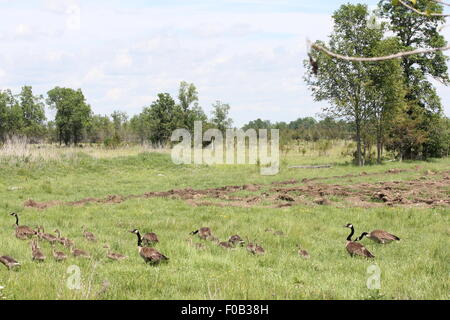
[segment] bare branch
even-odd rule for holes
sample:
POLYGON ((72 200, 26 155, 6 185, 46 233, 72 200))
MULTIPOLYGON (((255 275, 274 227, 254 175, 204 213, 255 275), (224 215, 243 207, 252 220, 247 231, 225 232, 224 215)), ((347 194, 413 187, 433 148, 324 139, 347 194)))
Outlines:
POLYGON ((399 53, 386 56, 374 57, 354 57, 346 56, 339 54, 333 52, 324 47, 314 43, 310 47, 314 49, 323 52, 329 56, 339 59, 348 61, 361 62, 374 62, 381 61, 390 60, 407 56, 418 54, 432 53, 433 52, 450 50, 450 45, 441 48, 421 49, 410 51, 401 52, 399 53))
POLYGON ((450 14, 442 14, 438 13, 424 12, 420 11, 408 4, 401 0, 398 0, 402 5, 420 15, 426 16, 439 17, 450 17, 450 14))
POLYGON ((450 6, 450 3, 443 2, 442 0, 430 0, 432 1, 446 6, 450 6))

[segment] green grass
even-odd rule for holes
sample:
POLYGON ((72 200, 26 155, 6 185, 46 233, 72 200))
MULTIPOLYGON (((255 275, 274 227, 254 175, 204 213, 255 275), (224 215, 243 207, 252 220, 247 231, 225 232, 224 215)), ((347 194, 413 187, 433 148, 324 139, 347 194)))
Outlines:
POLYGON ((25 200, 48 201, 54 200, 73 201, 88 197, 104 197, 114 194, 126 195, 190 187, 197 189, 252 183, 269 184, 274 181, 355 174, 362 172, 381 174, 347 179, 329 178, 319 182, 340 184, 414 179, 422 176, 426 170, 450 170, 449 159, 427 162, 397 163, 359 168, 346 164, 348 160, 336 154, 322 159, 320 163, 334 163, 333 169, 287 169, 289 165, 319 163, 314 159, 292 153, 285 159, 279 175, 271 177, 260 176, 257 166, 174 166, 167 154, 148 153, 114 158, 94 158, 82 153, 67 161, 50 161, 7 164, 0 165, 0 255, 11 255, 23 264, 19 271, 8 271, 0 264, 0 298, 13 299, 449 299, 449 208, 421 209, 390 207, 368 209, 327 206, 296 206, 285 209, 220 207, 192 207, 182 200, 164 199, 136 199, 117 204, 90 204, 80 207, 58 206, 42 211, 22 207, 25 200), (55 263, 51 257, 51 246, 45 243, 40 244, 48 257, 46 262, 39 264, 32 262, 29 244, 14 237, 13 218, 8 215, 11 211, 19 212, 22 223, 30 226, 43 225, 49 233, 56 228, 94 256, 91 260, 69 258, 65 263, 55 263), (227 251, 208 241, 206 250, 198 251, 186 242, 189 232, 203 226, 209 226, 221 240, 235 234, 258 241, 266 250, 265 256, 252 256, 243 248, 227 251), (349 257, 345 249, 345 241, 349 230, 341 226, 350 222, 355 225, 357 233, 380 228, 398 235, 403 240, 384 247, 363 239, 364 244, 377 258, 373 261, 349 257), (162 242, 156 247, 171 259, 169 263, 159 266, 147 266, 138 255, 136 236, 128 232, 133 228, 156 232, 162 242), (381 289, 377 291, 367 289, 368 267, 374 263, 381 269, 381 289), (72 275, 66 272, 72 264, 81 268, 82 290, 70 290, 65 283, 72 275), (113 250, 129 256, 128 261, 108 262, 103 247, 108 242, 113 250), (88 243, 82 236, 83 224, 99 238, 98 244, 88 243), (296 252, 297 242, 310 252, 311 260, 301 259, 296 252), (278 237, 265 232, 266 227, 281 230, 287 235, 278 237), (409 171, 394 175, 384 174, 390 168, 401 168, 409 171), (109 282, 109 287, 102 291, 102 283, 109 282))

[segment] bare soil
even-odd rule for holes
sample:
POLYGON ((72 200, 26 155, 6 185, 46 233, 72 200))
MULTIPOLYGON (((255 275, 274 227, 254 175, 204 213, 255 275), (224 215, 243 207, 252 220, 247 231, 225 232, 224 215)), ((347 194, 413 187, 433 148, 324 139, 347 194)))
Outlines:
POLYGON ((283 208, 301 204, 308 205, 333 205, 339 207, 365 207, 363 208, 386 206, 421 207, 450 207, 450 171, 436 172, 426 171, 422 177, 414 180, 370 183, 331 184, 321 183, 317 181, 331 179, 348 179, 354 177, 385 174, 394 175, 406 170, 392 169, 386 172, 369 174, 365 172, 355 175, 350 175, 304 179, 300 182, 294 179, 286 181, 274 182, 269 185, 248 184, 243 186, 227 186, 216 188, 197 190, 190 188, 157 192, 149 192, 139 195, 110 195, 105 198, 88 198, 72 202, 57 201, 37 202, 31 199, 24 203, 25 207, 43 210, 59 205, 76 206, 82 206, 89 203, 110 204, 117 204, 132 199, 142 198, 147 199, 156 198, 181 199, 194 206, 240 207, 244 208, 253 207, 283 208), (251 192, 255 194, 244 196, 235 195, 240 191, 251 192))

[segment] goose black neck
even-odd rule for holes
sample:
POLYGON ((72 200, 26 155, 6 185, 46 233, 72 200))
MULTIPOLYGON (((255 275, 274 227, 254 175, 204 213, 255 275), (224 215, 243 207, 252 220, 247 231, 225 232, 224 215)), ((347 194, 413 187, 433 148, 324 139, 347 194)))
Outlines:
POLYGON ((139 232, 135 233, 137 234, 138 240, 138 247, 141 247, 142 245, 142 240, 141 236, 139 232))
POLYGON ((17 214, 15 215, 16 221, 16 226, 19 226, 19 219, 17 214))
POLYGON ((354 234, 355 230, 354 232, 354 228, 352 225, 351 230, 351 232, 349 236, 347 237, 347 241, 352 241, 352 239, 351 239, 354 234))

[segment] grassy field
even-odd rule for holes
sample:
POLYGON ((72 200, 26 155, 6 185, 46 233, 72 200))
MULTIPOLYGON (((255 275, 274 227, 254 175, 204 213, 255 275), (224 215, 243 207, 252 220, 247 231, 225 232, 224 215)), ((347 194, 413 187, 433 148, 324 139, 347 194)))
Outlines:
MULTIPOLYGON (((31 154, 0 154, 0 255, 10 255, 23 264, 19 271, 9 271, 0 265, 0 298, 7 299, 449 299, 450 286, 449 241, 450 231, 449 206, 384 205, 374 200, 375 207, 348 206, 339 196, 329 198, 334 202, 325 206, 305 202, 282 208, 273 208, 265 205, 245 206, 194 206, 184 199, 164 197, 138 197, 117 203, 87 203, 81 206, 58 205, 42 210, 24 207, 24 202, 30 199, 40 202, 61 201, 76 201, 86 198, 104 198, 110 195, 141 195, 147 192, 186 188, 203 189, 249 184, 261 184, 261 192, 270 190, 273 182, 297 179, 297 186, 304 186, 303 179, 322 178, 314 184, 333 185, 355 185, 397 181, 404 182, 419 179, 432 172, 426 179, 439 181, 450 168, 450 159, 421 162, 390 163, 359 168, 349 164, 350 159, 340 154, 345 145, 338 145, 326 157, 312 151, 304 155, 293 151, 283 158, 281 172, 276 176, 261 176, 257 166, 175 166, 167 153, 143 153, 139 150, 101 151, 72 150, 70 157, 57 153, 45 160, 31 154), (87 260, 71 258, 61 264, 52 260, 50 244, 39 242, 48 259, 43 263, 32 262, 29 243, 15 238, 12 217, 8 214, 14 211, 20 214, 21 223, 32 227, 43 225, 47 233, 59 228, 63 235, 75 241, 77 246, 91 253, 92 259, 87 260), (266 249, 266 255, 253 257, 243 248, 225 250, 206 240, 206 250, 199 250, 189 244, 189 232, 204 226, 209 226, 222 241, 235 233, 256 241, 266 249), (402 241, 385 246, 378 245, 367 239, 362 242, 377 257, 372 261, 350 257, 344 248, 349 231, 342 225, 352 222, 358 233, 380 228, 398 235, 402 241), (136 236, 127 231, 137 227, 143 232, 157 232, 161 241, 156 248, 171 259, 168 264, 157 266, 147 266, 138 255, 136 236), (374 264, 381 269, 381 290, 367 289, 368 267, 374 264), (69 267, 75 265, 81 270, 81 290, 72 290, 66 285, 73 275, 69 267), (114 262, 107 260, 103 244, 109 244, 113 250, 129 256, 126 261, 114 262), (331 169, 287 169, 292 165, 333 163, 331 169), (88 243, 82 236, 82 225, 97 235, 98 243, 88 243), (300 244, 312 255, 308 261, 297 256, 296 244, 300 244), (284 231, 285 236, 277 236, 264 231, 268 228, 284 231), (389 169, 399 169, 396 174, 387 174, 389 169), (353 174, 352 178, 337 178, 353 174)), ((449 179, 444 193, 449 200, 450 192, 449 179)), ((234 195, 243 196, 252 192, 240 191, 234 195)))

